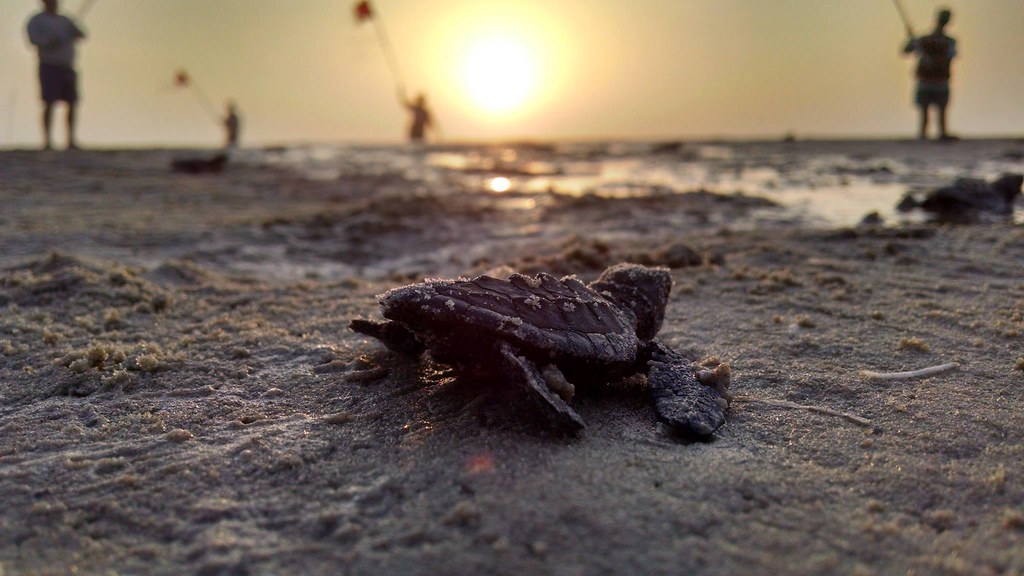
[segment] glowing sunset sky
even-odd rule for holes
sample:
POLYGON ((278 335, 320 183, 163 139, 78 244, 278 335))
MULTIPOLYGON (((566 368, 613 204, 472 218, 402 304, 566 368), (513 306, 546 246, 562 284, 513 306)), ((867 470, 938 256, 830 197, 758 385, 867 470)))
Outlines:
MULTIPOLYGON (((728 137, 777 137, 790 130, 800 136, 913 136, 917 117, 911 103, 913 60, 900 54, 905 32, 890 0, 375 0, 411 92, 426 91, 447 140, 519 138, 542 139, 728 137)), ((90 37, 78 48, 83 94, 79 135, 84 145, 217 144, 222 132, 191 92, 171 87, 175 70, 185 68, 219 109, 227 98, 236 98, 244 119, 243 141, 250 144, 308 141, 398 142, 407 118, 397 102, 392 77, 371 23, 354 24, 352 0, 98 0, 83 24, 90 37)), ((1024 2, 1017 0, 950 0, 954 18, 949 31, 960 42, 960 57, 955 61, 951 129, 962 136, 1024 135, 1024 2)), ((3 0, 0 15, 0 146, 39 143, 36 58, 25 39, 24 23, 42 4, 37 0, 3 0)), ((903 0, 918 31, 931 30, 937 4, 929 0, 903 0)), ((61 11, 74 15, 83 0, 62 0, 61 11)))

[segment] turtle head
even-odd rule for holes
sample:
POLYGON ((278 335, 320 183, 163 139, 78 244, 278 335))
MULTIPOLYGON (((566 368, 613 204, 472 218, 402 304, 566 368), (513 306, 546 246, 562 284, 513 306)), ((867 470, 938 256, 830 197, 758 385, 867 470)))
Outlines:
POLYGON ((664 267, 648 267, 636 264, 623 263, 615 265, 605 270, 597 280, 590 284, 590 288, 600 293, 635 317, 637 336, 643 340, 648 340, 654 337, 661 327, 672 284, 672 280, 669 269, 664 267))

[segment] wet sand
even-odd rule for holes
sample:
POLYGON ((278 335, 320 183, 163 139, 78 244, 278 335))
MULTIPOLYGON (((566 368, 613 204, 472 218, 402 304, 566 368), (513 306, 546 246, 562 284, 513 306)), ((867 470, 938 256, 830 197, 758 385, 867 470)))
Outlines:
MULTIPOLYGON (((271 166, 236 166, 217 176, 171 174, 171 151, 88 151, 76 154, 0 152, 0 574, 1023 574, 1024 559, 1024 227, 1010 223, 963 226, 912 224, 889 228, 831 229, 788 223, 749 227, 771 203, 751 196, 709 193, 628 199, 550 196, 521 198, 427 191, 397 175, 356 175, 315 182, 271 166), (576 438, 549 434, 515 395, 478 382, 456 381, 443 365, 410 363, 346 328, 351 317, 378 317, 375 294, 407 281, 504 269, 595 277, 607 265, 625 260, 672 266, 675 285, 661 337, 694 358, 715 354, 732 365, 735 395, 827 408, 869 421, 745 400, 732 404, 726 425, 710 443, 686 443, 656 423, 642 376, 597 389, 578 384, 574 406, 589 426, 576 438), (959 368, 919 380, 870 380, 859 372, 912 370, 951 362, 959 368)), ((946 154, 981 162, 994 148, 967 143, 927 148, 900 143, 850 143, 851 147, 912 163, 918 155, 941 165, 946 154)))

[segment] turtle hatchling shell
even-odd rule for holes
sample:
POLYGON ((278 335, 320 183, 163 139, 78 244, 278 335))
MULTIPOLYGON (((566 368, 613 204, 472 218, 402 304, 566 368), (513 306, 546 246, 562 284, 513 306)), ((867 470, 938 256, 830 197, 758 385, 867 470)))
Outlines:
POLYGON ((558 357, 594 363, 619 363, 632 361, 636 356, 639 342, 631 319, 622 311, 574 277, 559 279, 543 273, 535 277, 513 274, 508 281, 485 276, 467 280, 431 281, 392 289, 381 298, 383 315, 419 333, 443 330, 473 329, 509 342, 527 352, 546 353, 555 361, 558 357))

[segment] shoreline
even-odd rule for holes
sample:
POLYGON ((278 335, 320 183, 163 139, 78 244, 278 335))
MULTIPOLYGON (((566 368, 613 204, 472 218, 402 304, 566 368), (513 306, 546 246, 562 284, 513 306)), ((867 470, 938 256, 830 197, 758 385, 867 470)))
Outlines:
MULTIPOLYGON (((428 143, 425 148, 442 148, 449 146, 483 148, 495 146, 622 143, 633 144, 661 144, 665 143, 712 144, 719 143, 743 145, 784 144, 842 144, 861 143, 890 144, 894 143, 927 145, 952 146, 962 143, 988 143, 1019 144, 1024 143, 1024 134, 1007 134, 998 135, 957 135, 956 139, 943 141, 933 138, 923 141, 911 134, 871 135, 801 135, 775 134, 758 136, 678 135, 659 135, 627 137, 605 137, 599 136, 570 138, 548 137, 544 138, 514 137, 495 139, 452 139, 428 143)), ((316 146, 370 148, 409 146, 401 139, 375 141, 314 140, 280 140, 252 143, 242 148, 246 150, 268 150, 316 146)), ((153 142, 86 145, 77 152, 134 152, 214 150, 222 149, 220 145, 197 141, 190 143, 159 143, 153 142)), ((34 143, 0 144, 0 153, 41 152, 58 153, 66 151, 59 148, 48 151, 43 150, 34 143)))

